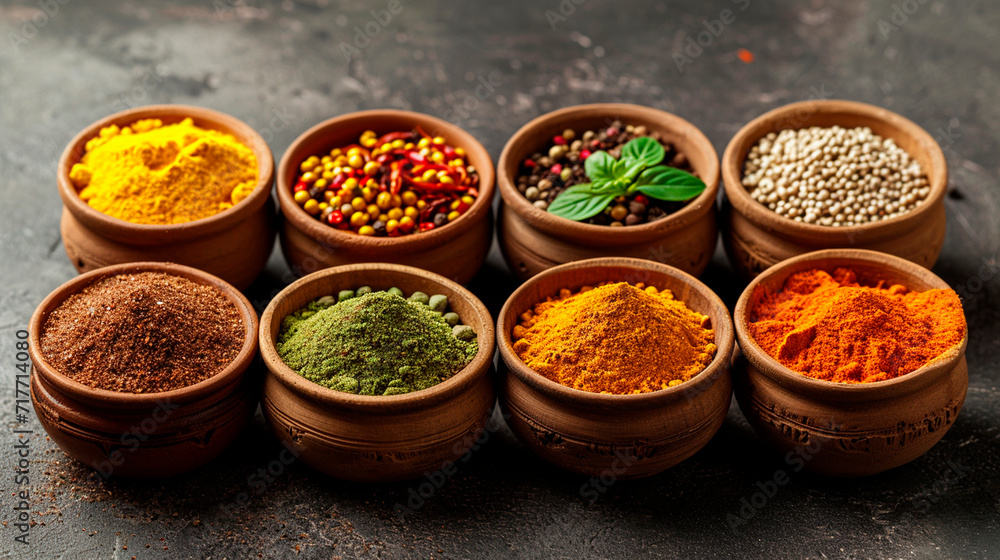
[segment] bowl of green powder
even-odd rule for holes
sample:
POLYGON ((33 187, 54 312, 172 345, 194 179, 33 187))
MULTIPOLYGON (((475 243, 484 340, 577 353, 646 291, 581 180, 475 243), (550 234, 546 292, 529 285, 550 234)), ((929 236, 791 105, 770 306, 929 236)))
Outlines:
POLYGON ((262 408, 276 436, 310 466, 341 479, 371 482, 403 480, 448 467, 466 453, 481 435, 495 405, 492 364, 495 345, 493 321, 487 309, 471 292, 441 276, 411 267, 378 263, 368 263, 321 270, 294 282, 274 298, 262 316, 259 338, 267 371, 262 408))

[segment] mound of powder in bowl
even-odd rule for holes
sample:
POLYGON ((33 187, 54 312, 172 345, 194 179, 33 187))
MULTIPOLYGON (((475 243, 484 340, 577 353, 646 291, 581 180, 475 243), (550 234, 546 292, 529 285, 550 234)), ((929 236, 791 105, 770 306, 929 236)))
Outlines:
POLYGON ((189 118, 175 124, 165 124, 159 119, 140 120, 125 128, 114 125, 102 129, 98 136, 88 141, 81 161, 73 166, 70 172, 70 179, 83 201, 100 212, 132 223, 162 225, 185 223, 209 217, 225 210, 245 199, 256 186, 258 179, 257 158, 251 149, 232 136, 218 131, 200 128, 189 118))
POLYGON ((245 342, 245 328, 237 307, 217 289, 177 276, 156 272, 115 275, 95 282, 80 292, 69 297, 51 312, 43 325, 40 339, 41 353, 47 364, 60 374, 94 388, 129 393, 154 393, 186 387, 207 379, 221 372, 237 357, 245 342))

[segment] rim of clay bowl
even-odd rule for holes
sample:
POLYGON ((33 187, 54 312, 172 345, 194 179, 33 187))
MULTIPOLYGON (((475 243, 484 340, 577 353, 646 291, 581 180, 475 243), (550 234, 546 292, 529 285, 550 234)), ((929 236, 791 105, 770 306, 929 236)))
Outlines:
POLYGON ((376 109, 348 113, 320 122, 299 135, 284 153, 278 166, 277 189, 281 213, 290 222, 309 237, 331 247, 347 245, 373 250, 420 251, 436 246, 453 237, 467 233, 492 210, 495 176, 493 161, 484 146, 469 133, 457 126, 432 116, 417 112, 389 109, 376 109), (411 130, 418 126, 430 134, 443 136, 449 144, 466 150, 468 163, 474 166, 479 175, 479 195, 469 209, 453 222, 429 231, 394 237, 363 236, 342 231, 321 222, 309 214, 293 200, 294 177, 303 158, 300 152, 314 145, 328 151, 346 142, 352 144, 364 130, 372 129, 381 134, 402 130, 411 130), (346 138, 343 142, 332 140, 334 136, 346 138))
POLYGON ((523 125, 506 143, 498 163, 498 185, 504 204, 534 227, 553 237, 573 240, 582 238, 602 246, 648 242, 672 231, 683 229, 700 218, 708 206, 715 207, 719 180, 719 158, 711 142, 703 132, 692 123, 674 114, 650 107, 623 103, 598 103, 572 106, 546 113, 523 125), (544 130, 551 129, 578 128, 580 122, 591 122, 598 118, 620 118, 628 124, 642 124, 650 128, 667 132, 683 141, 674 143, 678 150, 686 156, 689 162, 702 161, 695 170, 701 174, 707 187, 701 194, 686 203, 682 209, 658 220, 638 225, 618 228, 583 223, 556 216, 533 205, 516 188, 517 173, 521 162, 533 152, 544 130))
POLYGON ((805 394, 841 398, 874 400, 914 392, 930 384, 955 367, 965 352, 968 341, 968 329, 967 324, 962 341, 917 370, 888 380, 866 383, 842 383, 816 379, 792 370, 765 352, 750 334, 748 326, 749 307, 758 287, 774 278, 780 278, 781 283, 792 273, 813 268, 829 269, 833 264, 818 267, 816 263, 832 260, 838 266, 850 267, 854 264, 890 271, 893 275, 914 279, 932 288, 951 289, 949 285, 931 271, 905 259, 876 251, 856 249, 828 249, 812 252, 788 259, 769 268, 750 282, 737 301, 733 316, 739 346, 745 358, 751 362, 758 371, 780 384, 805 394))
POLYGON ((177 242, 228 229, 264 205, 270 196, 274 175, 274 162, 271 150, 259 133, 242 121, 225 113, 202 107, 171 104, 161 104, 133 108, 107 116, 87 126, 70 141, 60 157, 57 174, 59 192, 64 205, 84 226, 108 237, 129 243, 156 242, 177 242), (201 128, 216 130, 232 135, 254 152, 258 165, 258 183, 246 198, 230 208, 211 216, 185 223, 166 225, 133 223, 111 216, 91 207, 81 199, 69 176, 72 166, 79 162, 85 151, 85 143, 98 135, 101 129, 111 125, 127 126, 139 120, 157 118, 170 125, 189 117, 201 128))
MULTIPOLYGON (((474 294, 457 283, 437 274, 413 267, 386 263, 359 263, 324 269, 307 275, 290 284, 273 298, 262 315, 259 336, 261 354, 269 372, 291 391, 325 404, 356 411, 377 414, 388 414, 408 411, 433 405, 446 401, 463 392, 478 381, 478 372, 487 372, 492 365, 495 343, 493 320, 487 308, 474 294), (272 324, 280 325, 286 314, 276 321, 277 308, 292 294, 308 285, 346 273, 357 271, 373 276, 386 272, 392 272, 412 277, 422 284, 445 288, 457 295, 470 307, 483 328, 477 330, 477 353, 463 369, 433 387, 399 395, 358 395, 324 387, 305 378, 286 365, 277 353, 275 342, 278 333, 272 329, 272 324)), ((469 317, 462 317, 462 324, 470 325, 469 317)), ((429 287, 424 293, 433 293, 438 290, 429 287)))
POLYGON ((533 389, 555 399, 598 406, 636 407, 658 406, 697 387, 708 378, 716 375, 730 367, 735 340, 731 317, 724 303, 713 291, 695 277, 669 265, 641 259, 618 257, 602 257, 568 263, 548 269, 526 281, 507 299, 500 313, 498 325, 498 344, 501 356, 511 373, 533 389), (603 267, 627 267, 637 271, 654 271, 672 277, 697 292, 708 301, 715 314, 721 321, 712 320, 717 349, 713 360, 701 371, 689 380, 676 386, 646 393, 620 395, 597 393, 571 388, 549 379, 531 369, 514 352, 510 334, 514 325, 508 323, 508 315, 514 318, 525 310, 512 310, 512 304, 542 280, 551 276, 569 274, 576 270, 603 267))
POLYGON ((894 236, 918 226, 925 221, 936 205, 942 201, 947 189, 948 177, 946 160, 940 147, 926 131, 914 122, 896 113, 874 105, 846 100, 812 100, 792 103, 769 111, 752 120, 738 131, 728 144, 722 158, 722 175, 725 194, 734 209, 765 229, 787 236, 799 236, 812 240, 829 242, 831 238, 842 239, 844 244, 854 244, 857 239, 876 240, 894 236), (869 125, 875 134, 891 139, 921 163, 922 171, 927 175, 930 191, 927 198, 909 213, 889 219, 860 225, 836 227, 809 224, 778 215, 753 199, 742 181, 743 165, 750 148, 768 133, 789 129, 795 130, 812 126, 830 127, 836 125, 846 128, 869 125), (903 148, 904 144, 912 144, 912 148, 903 148))
POLYGON ((63 284, 48 295, 38 306, 31 317, 29 325, 29 353, 34 367, 38 374, 59 391, 75 399, 101 405, 125 406, 131 408, 156 404, 160 401, 189 402, 201 399, 236 381, 250 367, 257 352, 257 340, 258 318, 249 300, 235 288, 218 277, 197 269, 173 263, 153 262, 137 262, 108 266, 85 273, 63 284), (216 288, 235 306, 243 322, 245 332, 243 345, 235 358, 222 370, 214 375, 195 384, 167 391, 151 393, 129 393, 95 388, 72 379, 59 372, 45 360, 42 354, 40 340, 43 327, 51 311, 71 296, 102 279, 123 274, 133 274, 142 272, 158 272, 185 278, 199 284, 216 288))

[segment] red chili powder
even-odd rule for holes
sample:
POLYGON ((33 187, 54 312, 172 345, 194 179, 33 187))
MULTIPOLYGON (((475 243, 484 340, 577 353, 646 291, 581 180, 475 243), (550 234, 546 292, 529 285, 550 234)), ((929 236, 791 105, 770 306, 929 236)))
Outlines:
POLYGON ((958 295, 951 289, 935 289, 922 292, 912 291, 901 285, 885 286, 883 280, 872 286, 862 286, 853 270, 838 267, 832 274, 822 270, 809 270, 790 275, 779 292, 762 294, 751 313, 748 327, 753 338, 764 351, 792 370, 817 379, 846 383, 867 383, 891 379, 913 372, 962 342, 966 331, 966 323, 958 295))

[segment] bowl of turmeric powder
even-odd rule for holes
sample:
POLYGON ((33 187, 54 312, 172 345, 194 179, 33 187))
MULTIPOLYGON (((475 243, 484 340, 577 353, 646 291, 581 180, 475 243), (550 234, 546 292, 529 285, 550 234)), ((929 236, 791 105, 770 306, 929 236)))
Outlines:
POLYGON ((902 258, 868 250, 833 249, 809 253, 781 262, 758 276, 742 294, 733 312, 740 350, 733 371, 736 398, 746 418, 764 441, 782 453, 790 466, 832 476, 853 477, 878 473, 913 461, 934 446, 952 426, 964 402, 968 385, 968 371, 965 356, 968 334, 960 298, 941 278, 919 265, 902 258))
POLYGON ((551 268, 531 278, 511 295, 501 311, 496 334, 502 362, 498 384, 499 401, 511 430, 533 453, 562 468, 590 476, 607 476, 622 479, 650 476, 678 464, 705 446, 724 422, 731 400, 730 362, 735 342, 730 315, 720 298, 694 277, 668 265, 640 259, 608 257, 574 262, 551 268))
POLYGON ((67 145, 58 164, 57 182, 64 207, 60 227, 66 253, 78 271, 85 272, 108 265, 142 261, 176 262, 212 273, 240 289, 246 289, 263 268, 273 247, 275 232, 275 206, 270 194, 274 175, 273 155, 263 138, 248 125, 231 116, 207 108, 179 105, 157 105, 140 107, 113 114, 88 126, 67 145))

